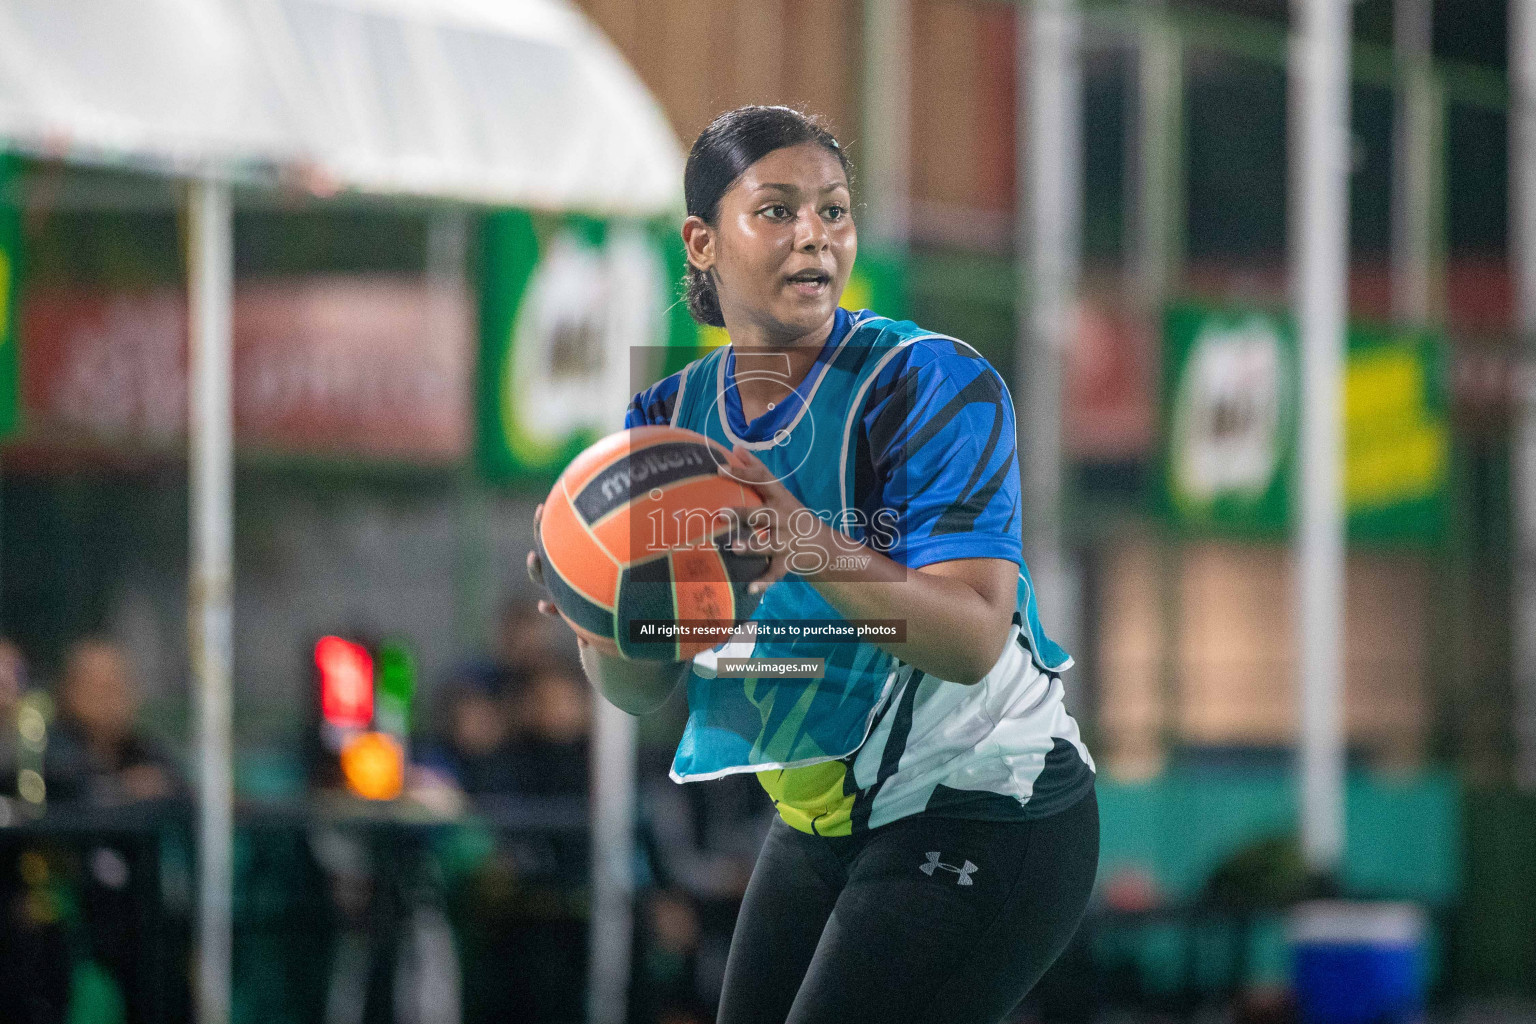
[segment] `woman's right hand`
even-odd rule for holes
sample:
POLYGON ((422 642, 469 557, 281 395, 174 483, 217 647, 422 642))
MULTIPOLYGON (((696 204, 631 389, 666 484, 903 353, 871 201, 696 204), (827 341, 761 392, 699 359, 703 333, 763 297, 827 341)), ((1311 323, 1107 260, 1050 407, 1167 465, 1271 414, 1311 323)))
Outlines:
MULTIPOLYGON (((527 569, 530 580, 547 593, 543 576, 542 563, 537 546, 529 551, 526 560, 527 569)), ((538 612, 564 620, 554 603, 546 597, 540 597, 537 602, 538 612)), ((535 507, 533 520, 536 536, 539 530, 543 507, 543 502, 535 507)), ((587 642, 577 633, 578 646, 586 646, 587 642)))
MULTIPOLYGON (((625 660, 615 655, 607 654, 573 629, 576 635, 580 659, 588 678, 607 700, 628 713, 636 715, 648 713, 664 703, 686 674, 686 662, 670 663, 625 660)), ((526 561, 529 577, 538 587, 545 588, 542 563, 537 548, 529 551, 526 561)), ((554 603, 546 598, 538 599, 538 611, 563 619, 554 603)), ((534 511, 534 527, 538 530, 543 508, 541 503, 534 511)))

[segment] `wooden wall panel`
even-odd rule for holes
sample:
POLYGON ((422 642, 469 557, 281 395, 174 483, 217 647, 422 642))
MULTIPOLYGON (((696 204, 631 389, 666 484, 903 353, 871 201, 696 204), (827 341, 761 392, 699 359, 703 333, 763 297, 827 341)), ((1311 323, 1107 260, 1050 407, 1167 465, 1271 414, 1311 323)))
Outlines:
POLYGON ((579 0, 580 6, 613 41, 663 107, 681 140, 687 145, 713 116, 734 106, 749 103, 789 104, 826 117, 837 132, 847 134, 856 124, 862 0, 618 0, 579 0))
POLYGON ((1244 744, 1273 745, 1289 743, 1294 735, 1297 712, 1293 654, 1294 605, 1289 553, 1278 548, 1207 542, 1187 545, 1180 560, 1178 641, 1177 645, 1181 733, 1189 743, 1217 745, 1244 744))
POLYGON ((787 0, 733 0, 734 14, 731 27, 732 57, 728 69, 734 76, 721 109, 747 104, 779 104, 785 101, 784 78, 789 27, 786 23, 787 0))
POLYGON ((722 51, 722 39, 716 23, 727 20, 719 15, 719 4, 713 0, 667 0, 659 5, 663 44, 660 53, 652 55, 660 64, 660 76, 667 83, 659 97, 685 145, 689 144, 723 105, 722 83, 729 73, 729 54, 722 51))
MULTIPOLYGON (((1285 548, 1202 542, 1184 549, 1179 657, 1181 733, 1187 741, 1202 744, 1288 745, 1295 742, 1299 712, 1296 677, 1293 554, 1285 548)), ((1425 561, 1413 554, 1350 552, 1346 564, 1345 680, 1344 711, 1348 740, 1371 752, 1380 763, 1413 764, 1423 755, 1429 717, 1427 637, 1429 580, 1425 561)))
POLYGON ((783 102, 824 117, 853 154, 857 125, 857 85, 861 71, 861 1, 854 0, 782 0, 791 28, 784 57, 783 102))
POLYGON ((1099 632, 1097 709, 1102 748, 1091 751, 1100 764, 1120 778, 1141 778, 1157 773, 1164 765, 1163 740, 1177 709, 1166 706, 1161 678, 1166 647, 1159 590, 1160 553, 1151 539, 1136 538, 1105 553, 1101 613, 1106 627, 1099 632))
MULTIPOLYGON (((742 103, 786 103, 824 116, 847 145, 856 170, 860 158, 863 0, 579 0, 585 11, 610 36, 660 102, 685 146, 714 115, 742 103)), ((913 226, 920 239, 995 248, 1009 244, 1014 183, 1014 9, 994 0, 913 0, 913 226)))
POLYGON ((1431 575, 1423 558, 1385 553, 1357 552, 1349 556, 1346 597, 1346 734, 1377 753, 1380 760, 1395 765, 1416 764, 1426 750, 1431 716, 1431 696, 1428 688, 1431 575))
MULTIPOLYGON (((1192 541, 1167 565, 1178 577, 1159 579, 1165 569, 1148 540, 1127 538, 1105 552, 1098 653, 1098 756, 1109 770, 1124 776, 1141 776, 1159 769, 1165 733, 1193 746, 1288 748, 1296 743, 1298 717, 1292 552, 1279 546, 1192 541), (1163 635, 1161 587, 1174 587, 1175 635, 1163 635), (1159 675, 1171 641, 1176 694, 1165 694, 1159 675)), ((1423 763, 1432 713, 1428 638, 1431 576, 1427 560, 1412 553, 1353 551, 1347 556, 1344 713, 1349 743, 1380 766, 1407 767, 1423 763)))
POLYGON ((631 0, 582 0, 580 5, 584 11, 620 50, 637 69, 642 62, 643 48, 640 44, 640 7, 631 0))
POLYGON ((585 13, 619 51, 651 92, 659 97, 661 84, 657 73, 661 63, 652 56, 661 49, 659 34, 654 20, 641 17, 640 7, 631 0, 580 0, 579 5, 585 13))
POLYGON ((1011 211, 1014 205, 1016 88, 1017 9, 1013 6, 986 4, 979 9, 977 21, 976 56, 977 127, 974 139, 977 172, 975 205, 990 210, 1011 211))
POLYGON ((914 60, 912 80, 913 121, 912 136, 914 142, 912 183, 914 204, 962 208, 973 206, 976 178, 973 145, 976 129, 975 40, 979 27, 976 4, 967 0, 914 0, 914 60))

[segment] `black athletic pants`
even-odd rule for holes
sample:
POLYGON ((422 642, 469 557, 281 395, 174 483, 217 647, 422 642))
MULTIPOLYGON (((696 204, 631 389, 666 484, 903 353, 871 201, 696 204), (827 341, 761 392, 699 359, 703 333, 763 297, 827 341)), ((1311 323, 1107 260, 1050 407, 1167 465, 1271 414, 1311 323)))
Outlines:
POLYGON ((808 836, 775 819, 755 866, 735 928, 718 1019, 720 1024, 996 1024, 1015 1007, 1067 945, 1079 922, 1092 888, 1098 860, 1099 824, 1096 800, 1092 792, 1072 808, 1042 819, 1018 822, 989 822, 918 814, 853 837, 808 836))

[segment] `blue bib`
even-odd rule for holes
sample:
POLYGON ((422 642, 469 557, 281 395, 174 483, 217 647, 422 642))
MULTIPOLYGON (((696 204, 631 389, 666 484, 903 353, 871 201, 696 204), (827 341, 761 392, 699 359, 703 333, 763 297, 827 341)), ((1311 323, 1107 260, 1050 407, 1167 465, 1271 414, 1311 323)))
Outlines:
MULTIPOLYGON (((845 757, 859 748, 892 684, 899 660, 872 643, 762 637, 728 643, 695 658, 688 681, 689 718, 671 770, 677 780, 699 780, 737 772, 801 766, 845 757), (715 661, 720 657, 825 658, 824 678, 713 678, 715 661)), ((855 484, 860 472, 862 414, 879 371, 907 344, 939 336, 908 322, 839 310, 834 327, 810 371, 792 394, 755 421, 746 423, 735 386, 751 374, 788 375, 787 359, 769 352, 740 356, 729 346, 714 350, 681 371, 672 424, 704 434, 728 448, 740 443, 753 452, 807 508, 858 540, 871 539, 869 517, 856 509, 855 484)), ((750 618, 764 621, 809 620, 820 623, 844 623, 843 617, 807 582, 792 572, 768 588, 750 618)), ((1020 567, 1019 610, 1033 657, 1043 670, 1057 672, 1071 663, 1068 655, 1043 635, 1027 572, 1020 567)))

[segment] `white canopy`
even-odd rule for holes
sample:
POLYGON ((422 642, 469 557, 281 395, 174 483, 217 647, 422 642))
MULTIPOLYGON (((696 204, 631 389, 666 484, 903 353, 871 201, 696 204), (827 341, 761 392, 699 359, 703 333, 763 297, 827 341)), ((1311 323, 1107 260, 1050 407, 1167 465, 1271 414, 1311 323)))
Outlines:
MULTIPOLYGON (((229 1023, 232 933, 231 600, 232 576, 232 180, 282 180, 324 195, 341 188, 515 206, 638 215, 672 214, 681 208, 681 149, 658 107, 617 53, 567 0, 0 0, 0 149, 16 149, 75 162, 120 164, 193 180, 188 194, 190 331, 189 368, 191 543, 189 643, 198 703, 199 900, 195 1005, 200 1024, 229 1023)), ((599 750, 589 1014, 595 1022, 624 1020, 628 972, 634 726, 624 715, 599 715, 595 745, 599 750)))
POLYGON ((681 151, 662 111, 607 39, 565 0, 0 0, 0 145, 81 162, 130 164, 174 174, 275 175, 322 193, 339 188, 542 208, 637 214, 669 213, 681 206, 681 151))

